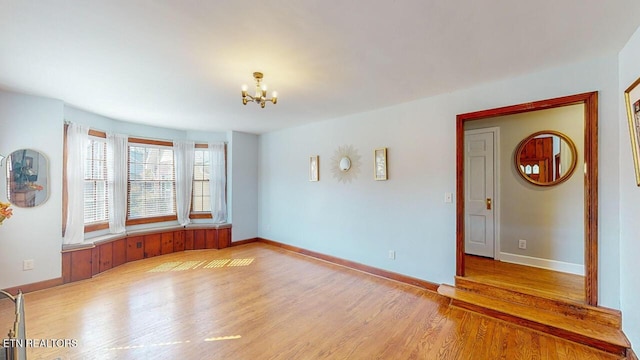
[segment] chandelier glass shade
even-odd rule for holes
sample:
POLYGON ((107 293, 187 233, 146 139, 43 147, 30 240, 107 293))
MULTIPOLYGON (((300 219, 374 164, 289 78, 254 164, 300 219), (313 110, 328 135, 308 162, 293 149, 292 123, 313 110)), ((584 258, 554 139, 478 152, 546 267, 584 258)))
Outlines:
POLYGON ((256 82, 255 93, 254 95, 249 94, 247 85, 242 85, 242 101, 244 106, 249 102, 253 102, 259 104, 261 108, 265 107, 266 102, 271 102, 276 105, 277 101, 277 92, 273 90, 271 98, 267 98, 267 86, 262 83, 263 74, 260 72, 254 72, 253 76, 256 82))

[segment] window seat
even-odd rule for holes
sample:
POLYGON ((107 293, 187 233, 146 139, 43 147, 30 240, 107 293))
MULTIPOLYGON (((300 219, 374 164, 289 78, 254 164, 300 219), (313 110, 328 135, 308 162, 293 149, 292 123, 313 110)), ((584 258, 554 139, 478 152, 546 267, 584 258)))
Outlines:
POLYGON ((120 234, 109 234, 90 238, 79 244, 65 244, 62 248, 62 275, 64 283, 86 279, 105 271, 128 262, 175 252, 190 250, 211 249, 222 249, 231 245, 231 236, 232 224, 228 223, 218 224, 210 224, 202 223, 183 226, 171 226, 155 228, 131 230, 120 234))
POLYGON ((132 236, 159 233, 173 231, 178 231, 184 229, 218 229, 231 228, 233 224, 229 223, 212 224, 201 223, 197 224, 191 224, 184 226, 179 225, 132 230, 117 234, 107 234, 90 238, 81 243, 73 244, 62 244, 62 252, 72 251, 90 248, 105 243, 110 242, 132 236))

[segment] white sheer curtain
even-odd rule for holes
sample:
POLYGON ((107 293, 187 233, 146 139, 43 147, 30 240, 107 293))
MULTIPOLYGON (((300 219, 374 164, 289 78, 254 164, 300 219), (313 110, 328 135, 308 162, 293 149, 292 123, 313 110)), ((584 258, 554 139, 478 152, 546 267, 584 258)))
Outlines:
POLYGON ((109 229, 111 233, 121 233, 125 231, 127 198, 127 182, 128 176, 127 171, 128 147, 128 139, 127 135, 119 134, 107 134, 107 153, 108 193, 109 229))
POLYGON ((211 207, 211 211, 213 219, 213 223, 223 223, 227 221, 227 214, 226 195, 225 191, 226 187, 225 156, 225 143, 215 143, 213 144, 209 144, 210 158, 210 179, 209 183, 210 187, 211 207))
POLYGON ((85 166, 85 155, 89 139, 88 134, 89 128, 75 123, 70 123, 67 130, 67 161, 66 170, 67 192, 67 214, 65 230, 63 238, 63 244, 75 244, 84 242, 84 188, 85 166))
POLYGON ((176 178, 176 202, 178 222, 181 226, 189 224, 190 220, 189 216, 191 207, 193 179, 195 145, 193 141, 174 141, 173 151, 174 149, 175 163, 174 163, 176 178))

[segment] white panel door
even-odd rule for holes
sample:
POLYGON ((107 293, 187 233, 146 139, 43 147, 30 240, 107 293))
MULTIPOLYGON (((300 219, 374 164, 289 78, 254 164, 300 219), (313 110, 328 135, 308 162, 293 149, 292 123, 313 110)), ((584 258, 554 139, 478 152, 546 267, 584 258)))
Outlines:
POLYGON ((464 166, 465 192, 465 253, 470 254, 494 258, 495 236, 494 207, 494 132, 478 130, 465 131, 465 162, 464 166))

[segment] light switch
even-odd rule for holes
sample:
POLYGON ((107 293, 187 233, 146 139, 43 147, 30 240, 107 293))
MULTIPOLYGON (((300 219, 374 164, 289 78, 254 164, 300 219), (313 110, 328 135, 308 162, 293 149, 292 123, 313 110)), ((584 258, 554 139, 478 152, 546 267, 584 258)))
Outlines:
POLYGON ((451 192, 446 192, 444 196, 444 202, 447 203, 452 203, 452 199, 453 195, 451 192))

